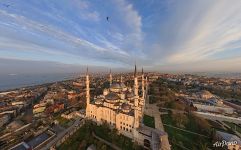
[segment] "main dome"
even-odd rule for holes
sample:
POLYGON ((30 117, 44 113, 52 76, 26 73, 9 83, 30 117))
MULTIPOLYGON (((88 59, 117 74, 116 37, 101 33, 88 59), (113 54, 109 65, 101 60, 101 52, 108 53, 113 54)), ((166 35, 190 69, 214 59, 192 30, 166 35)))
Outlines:
POLYGON ((108 100, 119 100, 121 98, 115 93, 111 92, 104 97, 108 100))
POLYGON ((116 83, 113 83, 110 87, 110 88, 115 89, 120 89, 121 88, 120 84, 116 83))

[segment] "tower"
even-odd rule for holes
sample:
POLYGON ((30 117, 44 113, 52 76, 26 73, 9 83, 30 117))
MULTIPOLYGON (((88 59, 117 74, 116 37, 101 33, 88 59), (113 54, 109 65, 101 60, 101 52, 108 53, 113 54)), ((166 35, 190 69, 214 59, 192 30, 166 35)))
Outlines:
POLYGON ((112 75, 111 70, 110 68, 109 79, 110 87, 112 84, 112 75))
POLYGON ((138 85, 137 70, 136 65, 135 65, 134 80, 134 92, 135 96, 134 105, 135 106, 134 115, 135 119, 134 117, 134 128, 138 128, 139 126, 139 100, 138 89, 138 85))
POLYGON ((144 72, 142 67, 142 97, 144 100, 145 96, 145 86, 144 88, 145 84, 145 83, 144 79, 145 81, 144 76, 144 72))
POLYGON ((134 92, 135 96, 138 96, 138 84, 137 71, 136 65, 135 64, 134 78, 134 92))
POLYGON ((120 83, 123 83, 123 79, 122 74, 120 78, 120 83))
POLYGON ((86 116, 89 117, 89 109, 90 99, 90 95, 89 80, 88 68, 87 66, 86 77, 86 116))

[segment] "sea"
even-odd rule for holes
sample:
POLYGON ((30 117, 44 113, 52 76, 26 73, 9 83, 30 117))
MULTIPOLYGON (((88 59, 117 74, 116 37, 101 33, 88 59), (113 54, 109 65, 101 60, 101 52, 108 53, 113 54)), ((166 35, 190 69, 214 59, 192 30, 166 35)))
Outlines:
POLYGON ((0 91, 6 91, 18 88, 24 87, 37 85, 54 82, 58 81, 67 80, 73 79, 78 77, 78 75, 74 73, 58 73, 54 74, 13 74, 1 75, 0 73, 0 91))

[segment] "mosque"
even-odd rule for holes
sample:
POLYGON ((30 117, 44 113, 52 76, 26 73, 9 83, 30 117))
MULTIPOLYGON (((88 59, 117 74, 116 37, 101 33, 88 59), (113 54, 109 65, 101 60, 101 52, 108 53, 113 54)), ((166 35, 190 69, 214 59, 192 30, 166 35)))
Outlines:
POLYGON ((139 92, 139 89, 137 71, 136 65, 135 64, 134 79, 134 87, 127 87, 122 81, 122 76, 119 82, 112 83, 112 75, 110 71, 110 89, 104 89, 103 94, 95 97, 93 101, 90 101, 90 93, 88 69, 87 68, 86 81, 86 118, 91 120, 97 123, 97 124, 101 124, 105 122, 109 124, 111 128, 116 128, 119 133, 124 135, 130 138, 135 142, 141 145, 147 149, 157 150, 161 149, 162 138, 165 134, 155 129, 145 126, 142 122, 145 106, 145 100, 147 95, 147 91, 148 85, 147 78, 144 77, 143 69, 142 68, 141 83, 141 87, 139 92))

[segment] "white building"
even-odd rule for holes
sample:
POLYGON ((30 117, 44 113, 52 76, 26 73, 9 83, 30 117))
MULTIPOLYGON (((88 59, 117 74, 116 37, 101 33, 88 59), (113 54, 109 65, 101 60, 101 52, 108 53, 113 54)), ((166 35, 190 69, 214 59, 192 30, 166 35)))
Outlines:
POLYGON ((142 122, 145 102, 146 94, 146 79, 144 79, 144 74, 142 69, 142 78, 141 97, 139 94, 138 87, 139 89, 138 80, 136 67, 135 65, 134 80, 134 88, 128 87, 121 81, 117 83, 112 83, 112 76, 110 71, 110 88, 104 90, 102 95, 100 95, 92 101, 90 99, 89 77, 88 73, 88 69, 87 67, 86 84, 86 99, 87 103, 86 110, 86 118, 90 119, 98 124, 107 123, 112 127, 117 129, 119 133, 124 135, 132 139, 140 145, 144 146, 146 148, 150 148, 154 150, 161 149, 161 145, 162 137, 168 135, 164 132, 158 131, 157 129, 153 129, 145 126, 142 122))

